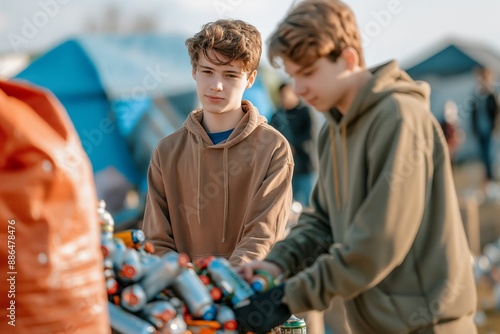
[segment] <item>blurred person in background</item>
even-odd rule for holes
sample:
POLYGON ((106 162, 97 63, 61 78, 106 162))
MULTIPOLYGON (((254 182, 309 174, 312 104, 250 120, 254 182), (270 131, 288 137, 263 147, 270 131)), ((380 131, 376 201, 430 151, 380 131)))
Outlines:
POLYGON ((1 312, 0 333, 54 334, 85 333, 110 333, 100 243, 100 229, 97 218, 97 203, 91 167, 75 130, 63 107, 51 93, 24 83, 0 81, 0 241, 1 275, 0 306, 1 312))
POLYGON ((288 83, 283 83, 278 87, 279 93, 280 106, 270 120, 270 125, 274 127, 283 134, 290 144, 292 150, 294 162, 294 169, 292 181, 293 198, 304 206, 309 206, 309 199, 315 178, 313 152, 314 148, 313 133, 313 122, 310 107, 303 103, 299 97, 293 91, 293 87, 288 83))
POLYGON ((458 111, 456 103, 452 100, 448 100, 444 106, 444 117, 440 124, 447 143, 448 148, 452 162, 455 154, 458 149, 463 142, 464 137, 463 132, 460 127, 458 120, 458 111))
POLYGON ((494 180, 494 161, 492 153, 493 137, 496 121, 499 111, 499 106, 493 85, 494 76, 492 71, 488 68, 480 67, 475 70, 477 86, 471 102, 471 115, 472 129, 473 133, 477 138, 479 146, 480 158, 485 168, 485 184, 494 180))

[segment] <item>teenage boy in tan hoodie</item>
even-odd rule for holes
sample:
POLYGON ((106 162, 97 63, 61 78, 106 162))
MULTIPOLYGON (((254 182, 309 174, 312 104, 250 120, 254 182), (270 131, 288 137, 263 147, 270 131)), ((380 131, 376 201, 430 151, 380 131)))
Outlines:
POLYGON ((318 144, 320 165, 319 178, 312 195, 313 212, 302 213, 297 225, 285 240, 277 244, 263 262, 253 262, 241 268, 241 274, 250 279, 254 270, 258 268, 287 277, 283 284, 258 296, 248 305, 236 310, 239 322, 255 332, 262 333, 287 319, 290 313, 326 309, 335 295, 344 298, 350 327, 354 333, 366 334, 411 333, 442 333, 465 334, 477 333, 473 320, 476 304, 476 292, 471 268, 470 255, 460 216, 445 139, 436 120, 429 109, 429 91, 427 87, 414 81, 392 61, 372 69, 365 69, 359 31, 352 12, 343 2, 332 0, 305 0, 297 5, 280 24, 270 38, 269 53, 271 64, 281 57, 286 72, 295 79, 295 92, 327 117, 327 122, 320 133, 318 144))
POLYGON ((228 259, 233 266, 239 266, 252 260, 263 259, 273 244, 283 237, 292 198, 291 183, 293 168, 293 160, 290 148, 285 138, 267 123, 250 101, 242 100, 243 92, 254 83, 261 54, 261 35, 254 26, 239 20, 219 20, 203 26, 202 30, 186 41, 193 69, 192 74, 197 86, 197 94, 202 107, 189 115, 182 128, 160 141, 152 156, 148 174, 148 193, 143 226, 146 237, 152 241, 159 255, 171 251, 188 253, 192 261, 211 255, 228 259))

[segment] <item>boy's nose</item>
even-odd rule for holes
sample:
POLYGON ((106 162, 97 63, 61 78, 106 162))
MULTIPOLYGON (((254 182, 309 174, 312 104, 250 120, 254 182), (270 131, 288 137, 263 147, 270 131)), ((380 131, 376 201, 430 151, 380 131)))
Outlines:
POLYGON ((223 89, 222 82, 219 80, 214 80, 211 85, 211 90, 216 91, 222 91, 223 89))

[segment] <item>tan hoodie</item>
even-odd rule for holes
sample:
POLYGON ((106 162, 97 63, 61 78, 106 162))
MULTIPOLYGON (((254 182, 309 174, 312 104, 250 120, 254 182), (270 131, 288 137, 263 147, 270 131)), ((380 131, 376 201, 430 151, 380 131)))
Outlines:
POLYGON ((200 109, 192 112, 181 129, 160 141, 153 154, 148 175, 149 188, 143 226, 146 236, 152 240, 159 255, 171 250, 187 253, 193 260, 211 255, 227 258, 233 266, 237 266, 255 259, 262 259, 274 243, 283 237, 292 197, 291 180, 293 169, 293 158, 287 141, 280 133, 267 124, 265 119, 249 101, 242 101, 242 107, 245 114, 226 141, 214 145, 201 124, 203 113, 200 109))
POLYGON ((470 255, 461 220, 446 144, 438 123, 429 110, 428 87, 415 83, 394 61, 373 70, 373 77, 359 93, 345 116, 338 123, 330 113, 319 139, 320 175, 312 196, 312 202, 315 212, 301 215, 298 226, 292 230, 288 238, 277 244, 266 259, 288 270, 291 277, 286 284, 285 296, 292 312, 327 309, 333 296, 340 295, 345 299, 349 321, 354 333, 407 333, 436 324, 443 330, 438 333, 470 334, 476 332, 471 319, 476 306, 476 291, 471 268, 470 255))

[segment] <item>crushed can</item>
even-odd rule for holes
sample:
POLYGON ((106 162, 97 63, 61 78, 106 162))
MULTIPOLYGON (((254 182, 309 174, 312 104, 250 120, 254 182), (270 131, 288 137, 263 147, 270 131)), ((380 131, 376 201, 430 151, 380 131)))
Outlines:
POLYGON ((306 334, 306 324, 304 320, 298 318, 294 315, 292 315, 286 322, 279 326, 280 332, 278 333, 283 334, 306 334))

